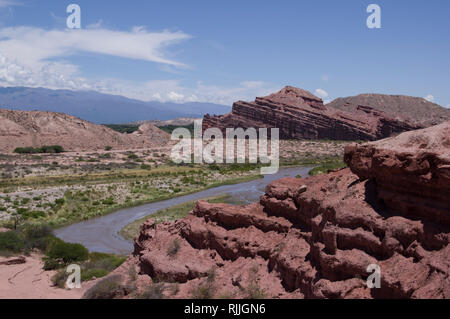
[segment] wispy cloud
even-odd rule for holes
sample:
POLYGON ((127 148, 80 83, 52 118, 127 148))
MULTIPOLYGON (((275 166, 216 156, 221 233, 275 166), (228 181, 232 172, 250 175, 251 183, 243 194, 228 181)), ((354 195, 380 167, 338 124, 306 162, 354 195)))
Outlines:
POLYGON ((160 63, 178 66, 184 66, 184 64, 165 57, 163 52, 166 47, 190 38, 190 36, 182 32, 148 32, 142 27, 135 27, 130 32, 104 29, 58 30, 47 30, 30 27, 0 28, 0 52, 7 57, 18 61, 29 66, 42 66, 48 59, 67 57, 79 52, 87 52, 160 63))
POLYGON ((430 94, 426 96, 425 95, 424 99, 430 102, 434 102, 435 101, 435 97, 432 95, 430 94))
POLYGON ((329 95, 326 91, 320 88, 315 90, 316 95, 323 99, 327 98, 329 95))
POLYGON ((22 4, 16 1, 10 0, 0 0, 0 8, 4 8, 9 7, 22 5, 22 4))

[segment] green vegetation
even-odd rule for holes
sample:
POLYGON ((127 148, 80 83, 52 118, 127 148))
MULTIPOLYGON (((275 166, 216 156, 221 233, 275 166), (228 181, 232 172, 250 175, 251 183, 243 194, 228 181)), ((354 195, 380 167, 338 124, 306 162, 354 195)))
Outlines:
POLYGON ((13 197, 9 202, 0 200, 1 205, 6 212, 17 215, 17 223, 32 221, 48 224, 52 227, 60 227, 76 222, 102 216, 117 210, 153 202, 161 201, 215 187, 250 181, 261 177, 256 170, 254 165, 232 166, 224 166, 218 169, 214 167, 204 166, 162 166, 151 168, 143 165, 141 169, 122 169, 107 171, 95 171, 84 174, 73 174, 49 176, 34 176, 5 180, 0 180, 0 187, 5 187, 3 191, 16 192, 24 188, 29 188, 35 191, 40 189, 53 187, 49 192, 39 193, 39 201, 29 199, 38 197, 32 193, 13 197), (64 186, 66 190, 62 193, 60 186, 64 186))
POLYGON ((83 297, 83 299, 112 299, 119 296, 123 296, 125 292, 124 287, 121 283, 122 279, 120 275, 115 275, 104 279, 92 287, 87 291, 83 297))
POLYGON ((41 153, 48 154, 63 153, 64 151, 63 147, 56 145, 52 146, 43 146, 39 148, 28 147, 22 148, 16 148, 13 153, 22 154, 39 154, 41 153))
POLYGON ((168 248, 167 254, 171 257, 175 257, 177 254, 180 248, 180 244, 181 244, 180 240, 177 238, 175 239, 174 239, 168 248))
POLYGON ((89 253, 85 247, 79 244, 66 243, 60 239, 53 236, 51 229, 48 225, 42 224, 26 224, 15 230, 11 230, 0 234, 0 256, 13 256, 19 254, 29 255, 32 251, 37 251, 45 255, 44 259, 44 270, 59 270, 51 279, 55 286, 63 288, 69 275, 65 272, 67 266, 74 263, 79 265, 81 269, 81 281, 88 281, 94 278, 100 278, 105 276, 118 267, 126 260, 126 256, 120 256, 111 254, 95 253, 89 253))
POLYGON ((75 244, 67 243, 59 239, 55 238, 49 248, 47 254, 45 261, 45 270, 53 270, 62 267, 71 263, 81 262, 86 261, 89 257, 89 253, 87 249, 83 246, 79 244, 75 244))
POLYGON ((319 166, 310 171, 310 175, 313 176, 321 174, 326 174, 330 170, 334 170, 344 168, 348 167, 347 166, 343 161, 342 159, 336 159, 334 160, 326 161, 319 166))
POLYGON ((19 253, 23 251, 25 247, 25 241, 22 235, 18 233, 13 231, 9 231, 9 232, 0 233, 0 255, 7 256, 11 255, 12 254, 19 253))
MULTIPOLYGON (((83 256, 84 261, 76 263, 81 267, 81 282, 89 281, 95 278, 100 278, 104 277, 117 268, 126 260, 126 256, 120 256, 111 254, 95 253, 91 253, 86 256, 83 256)), ((52 277, 52 281, 54 285, 60 288, 64 288, 66 282, 68 278, 69 274, 66 273, 64 265, 62 265, 56 274, 52 277)))
POLYGON ((165 126, 158 126, 158 128, 170 134, 172 134, 175 129, 182 128, 188 129, 191 133, 192 137, 194 134, 194 123, 192 123, 192 124, 184 126, 169 125, 165 126))
POLYGON ((136 299, 155 300, 164 299, 165 284, 163 283, 153 283, 143 291, 143 292, 136 295, 136 299))
POLYGON ((51 228, 45 225, 37 224, 26 224, 15 230, 11 230, 0 234, 0 255, 8 256, 22 253, 29 254, 32 250, 37 249, 45 252, 54 238, 51 234, 51 228))
POLYGON ((244 298, 247 299, 255 300, 260 299, 265 299, 266 297, 266 291, 260 287, 259 282, 258 271, 258 267, 256 266, 252 266, 249 272, 249 284, 245 287, 240 287, 243 292, 245 296, 244 298))
POLYGON ((202 299, 209 300, 213 299, 216 292, 215 281, 216 275, 215 268, 212 268, 208 273, 208 275, 206 279, 200 284, 191 292, 192 298, 193 299, 202 299))
POLYGON ((108 125, 103 125, 117 132, 121 133, 125 133, 130 134, 138 130, 139 129, 139 125, 135 124, 106 124, 108 125))
MULTIPOLYGON (((145 217, 126 226, 120 231, 120 235, 124 237, 125 239, 132 240, 138 236, 142 225, 144 222, 151 218, 158 224, 169 221, 179 220, 187 216, 193 209, 197 201, 191 201, 178 205, 159 211, 154 214, 145 217)), ((210 203, 223 203, 227 201, 230 197, 229 195, 221 195, 213 198, 205 199, 210 203)), ((172 252, 174 256, 178 250, 175 243, 173 245, 174 247, 170 249, 169 256, 172 252)))

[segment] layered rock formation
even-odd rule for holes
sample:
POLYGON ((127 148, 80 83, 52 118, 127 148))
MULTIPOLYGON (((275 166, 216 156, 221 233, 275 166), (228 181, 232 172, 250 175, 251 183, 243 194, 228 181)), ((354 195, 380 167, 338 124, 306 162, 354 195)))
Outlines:
POLYGON ((188 217, 176 222, 157 225, 151 220, 144 224, 136 241, 134 254, 123 267, 135 267, 141 276, 179 284, 178 290, 165 293, 167 297, 188 298, 195 296, 200 288, 211 297, 246 298, 260 296, 271 298, 450 298, 450 223, 450 189, 450 122, 429 129, 403 134, 395 138, 347 148, 345 158, 350 168, 306 179, 285 178, 268 186, 259 203, 243 207, 199 202, 188 217), (381 271, 381 288, 370 289, 367 284, 370 265, 377 265, 381 271))
POLYGON ((13 111, 0 109, 0 152, 13 152, 15 148, 22 147, 41 147, 45 145, 58 145, 63 146, 65 150, 72 151, 85 151, 104 150, 105 146, 110 146, 116 149, 134 149, 145 148, 163 145, 167 142, 168 135, 156 128, 150 131, 149 124, 141 129, 140 134, 133 135, 121 134, 101 125, 97 125, 66 114, 60 113, 33 111, 13 111))
POLYGON ((204 130, 217 127, 224 131, 228 128, 280 128, 280 139, 323 139, 346 140, 376 140, 388 137, 398 133, 420 128, 422 127, 405 121, 395 119, 388 114, 376 109, 362 105, 358 106, 355 112, 346 112, 324 106, 322 100, 309 92, 293 87, 287 87, 279 92, 266 97, 258 98, 253 102, 247 102, 239 101, 234 104, 232 113, 222 116, 214 116, 206 115, 203 122, 204 130))

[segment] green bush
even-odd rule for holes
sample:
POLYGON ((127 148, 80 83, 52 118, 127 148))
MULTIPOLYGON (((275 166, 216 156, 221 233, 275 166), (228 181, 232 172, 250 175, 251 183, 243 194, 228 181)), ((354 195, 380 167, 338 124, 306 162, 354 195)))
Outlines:
POLYGON ((43 146, 40 148, 27 147, 23 148, 16 148, 13 152, 20 154, 34 154, 45 153, 50 154, 59 153, 63 153, 64 151, 63 147, 62 147, 58 145, 53 145, 55 146, 43 146))
POLYGON ((0 233, 0 251, 6 252, 9 253, 19 253, 23 251, 25 249, 26 245, 23 235, 15 231, 7 231, 9 232, 0 233))
POLYGON ((104 279, 92 287, 84 294, 83 299, 113 299, 117 297, 123 296, 125 294, 125 290, 121 283, 121 275, 114 275, 104 279))
POLYGON ((87 249, 83 246, 79 244, 66 243, 61 240, 56 239, 54 244, 50 248, 46 256, 50 259, 63 261, 66 264, 76 262, 86 261, 89 257, 89 253, 87 249))
POLYGON ((94 277, 98 279, 99 278, 106 277, 104 276, 108 275, 109 271, 105 269, 99 269, 96 268, 92 269, 82 270, 81 275, 81 280, 84 281, 88 281, 93 279, 94 277))
POLYGON ((65 199, 63 198, 59 198, 61 199, 56 199, 55 202, 56 205, 64 205, 65 201, 65 199))
POLYGON ((165 285, 164 283, 153 283, 153 284, 149 286, 146 290, 136 296, 136 299, 140 299, 155 300, 164 299, 164 295, 165 285))

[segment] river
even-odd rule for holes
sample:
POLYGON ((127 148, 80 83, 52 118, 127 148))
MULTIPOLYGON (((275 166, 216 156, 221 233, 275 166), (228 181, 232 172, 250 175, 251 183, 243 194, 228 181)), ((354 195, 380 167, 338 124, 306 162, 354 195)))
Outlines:
POLYGON ((231 198, 240 202, 248 203, 257 202, 264 193, 266 186, 273 181, 285 177, 295 177, 299 175, 306 178, 312 168, 297 168, 282 168, 277 174, 271 175, 267 175, 263 178, 243 183, 231 185, 226 185, 171 199, 120 210, 105 216, 78 223, 56 230, 55 235, 66 242, 82 244, 92 252, 100 252, 127 255, 131 253, 133 249, 133 243, 123 238, 118 232, 128 224, 164 209, 187 202, 206 198, 219 195, 229 194, 231 198))

